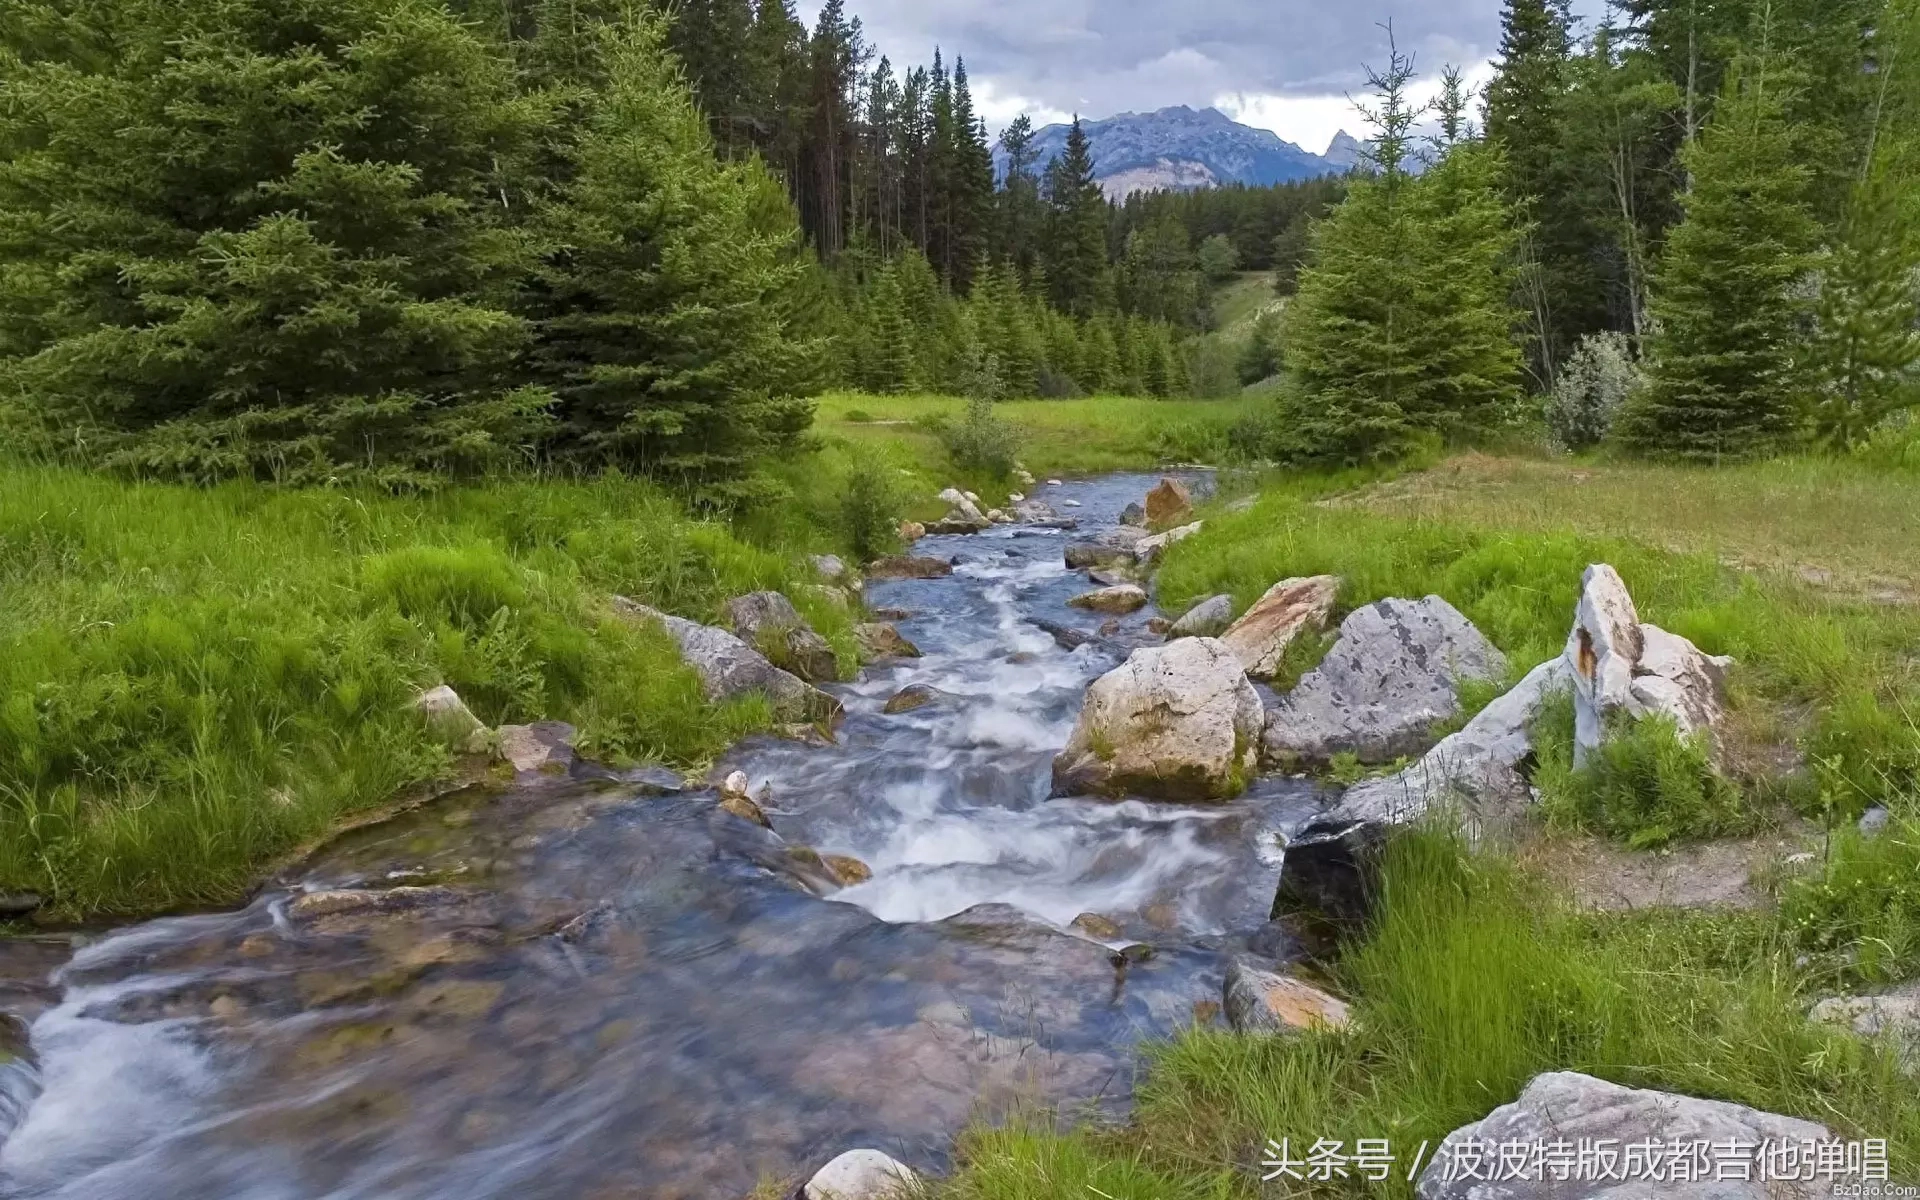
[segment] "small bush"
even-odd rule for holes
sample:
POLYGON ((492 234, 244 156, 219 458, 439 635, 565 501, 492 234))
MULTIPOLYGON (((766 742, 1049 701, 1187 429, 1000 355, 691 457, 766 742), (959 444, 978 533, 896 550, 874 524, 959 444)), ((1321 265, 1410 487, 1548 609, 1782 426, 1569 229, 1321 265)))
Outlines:
POLYGON ((1548 398, 1545 416, 1549 431, 1558 444, 1570 450, 1580 450, 1604 441, 1628 396, 1639 386, 1641 376, 1626 335, 1609 331, 1584 337, 1564 365, 1548 398))
POLYGON ((1036 395, 1043 399, 1071 399, 1080 397, 1084 394, 1078 383, 1070 376, 1057 370, 1050 365, 1044 364, 1039 367, 1036 376, 1036 395))
POLYGON ((1215 399, 1231 395, 1238 391, 1240 384, 1235 349, 1218 334, 1209 334, 1193 341, 1188 360, 1188 382, 1190 393, 1198 398, 1215 399))
POLYGON ((1573 710, 1571 695, 1564 695, 1548 705, 1536 722, 1533 736, 1539 759, 1535 777, 1549 821, 1564 827, 1604 833, 1640 850, 1660 846, 1675 840, 1705 838, 1739 832, 1753 824, 1738 788, 1714 771, 1704 734, 1683 738, 1672 720, 1657 715, 1638 720, 1615 716, 1602 745, 1579 769, 1572 766, 1573 710))
POLYGON ((854 408, 847 411, 844 415, 844 419, 851 423, 871 423, 876 419, 872 414, 863 409, 854 408))
POLYGON ((984 396, 974 396, 968 401, 963 419, 959 424, 942 428, 937 432, 955 465, 961 469, 983 471, 997 478, 1004 478, 1012 471, 1017 454, 1018 435, 1012 426, 995 416, 992 400, 984 396))
POLYGON ((843 484, 840 499, 840 531, 845 543, 860 563, 868 562, 888 552, 897 542, 896 528, 902 508, 902 500, 894 472, 878 457, 865 456, 854 459, 843 484))
POLYGON ((999 360, 996 355, 984 352, 976 343, 968 346, 959 367, 957 378, 957 389, 960 394, 971 399, 993 402, 1004 398, 1007 388, 999 360))

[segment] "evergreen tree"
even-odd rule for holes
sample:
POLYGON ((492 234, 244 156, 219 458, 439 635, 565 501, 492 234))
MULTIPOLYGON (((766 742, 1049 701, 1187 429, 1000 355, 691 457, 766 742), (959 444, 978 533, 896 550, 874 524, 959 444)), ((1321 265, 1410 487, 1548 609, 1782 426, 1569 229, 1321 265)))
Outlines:
POLYGON ((1030 280, 1039 255, 1044 217, 1038 179, 1034 171, 1036 154, 1032 144, 1034 133, 1030 118, 1023 114, 1014 119, 1002 133, 999 142, 1006 157, 1007 171, 1003 187, 998 196, 1000 253, 1013 263, 1024 279, 1030 280))
POLYGON ((43 451, 123 470, 197 479, 244 475, 300 482, 363 478, 394 486, 426 485, 437 472, 482 470, 525 450, 540 434, 549 397, 507 382, 527 330, 507 308, 511 288, 532 260, 513 218, 530 204, 525 167, 546 123, 541 104, 518 97, 503 55, 432 0, 126 0, 89 9, 86 28, 67 23, 65 4, 32 5, 62 37, 44 56, 5 65, 0 131, 0 347, 20 357, 5 367, 8 425, 43 451))
POLYGON ((1047 244, 1043 259, 1053 302, 1066 311, 1085 318, 1099 308, 1103 299, 1108 259, 1106 239, 1107 204, 1093 173, 1094 165, 1088 140, 1077 116, 1069 130, 1064 152, 1047 167, 1046 194, 1049 211, 1047 244))
POLYGON ((742 476, 755 457, 790 443, 810 422, 811 346, 790 331, 787 297, 807 268, 793 251, 799 236, 790 207, 756 160, 728 163, 716 157, 706 123, 692 101, 655 18, 605 28, 607 84, 576 149, 573 179, 543 217, 552 249, 527 304, 539 335, 532 359, 537 378, 560 398, 560 453, 591 463, 620 465, 695 486, 708 500, 725 501, 743 496, 742 476))
POLYGON ((1369 72, 1379 102, 1366 112, 1377 133, 1366 152, 1373 174, 1352 180, 1344 202, 1313 228, 1313 250, 1289 310, 1285 355, 1295 386, 1284 398, 1289 453, 1310 460, 1360 462, 1400 453, 1417 434, 1418 382, 1421 368, 1410 345, 1420 313, 1415 303, 1417 230, 1413 220, 1412 180, 1406 168, 1411 130, 1418 114, 1406 97, 1412 62, 1395 49, 1384 72, 1369 72))
POLYGON ((1891 416, 1920 403, 1920 243, 1920 93, 1920 0, 1895 0, 1885 12, 1870 145, 1861 178, 1853 187, 1846 219, 1823 274, 1815 357, 1818 381, 1812 413, 1816 432, 1825 443, 1844 451, 1867 437, 1891 416))
POLYGON ((916 367, 912 327, 908 318, 896 269, 890 267, 881 272, 869 299, 866 326, 871 339, 871 353, 864 387, 875 392, 895 394, 914 390, 916 367))
POLYGON ((1801 290, 1820 233, 1806 203, 1809 170, 1797 159, 1791 130, 1783 116, 1783 87, 1762 28, 1760 45, 1731 68, 1713 119, 1682 157, 1693 184, 1682 200, 1686 219, 1672 232, 1655 283, 1651 307, 1655 328, 1648 345, 1648 383, 1623 415, 1623 437, 1643 453, 1708 460, 1777 448, 1794 430, 1798 397, 1806 376, 1806 348, 1800 331, 1807 306, 1801 290))

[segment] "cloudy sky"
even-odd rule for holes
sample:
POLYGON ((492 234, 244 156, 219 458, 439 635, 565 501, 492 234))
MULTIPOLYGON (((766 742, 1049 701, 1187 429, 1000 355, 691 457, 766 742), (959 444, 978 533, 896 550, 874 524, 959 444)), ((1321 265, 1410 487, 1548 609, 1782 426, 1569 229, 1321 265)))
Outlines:
MULTIPOLYGON (((1178 104, 1216 107, 1244 123, 1266 127, 1312 151, 1321 151, 1339 128, 1363 132, 1345 96, 1364 88, 1363 63, 1383 65, 1387 55, 1383 23, 1391 20, 1400 48, 1413 53, 1430 95, 1433 77, 1446 62, 1463 65, 1476 83, 1483 80, 1498 42, 1500 0, 847 0, 849 12, 860 17, 871 41, 897 64, 926 62, 935 46, 965 57, 977 103, 993 134, 1023 110, 1039 125, 1068 118, 1074 112, 1093 118, 1178 104)), ((809 22, 818 4, 801 6, 809 22)))

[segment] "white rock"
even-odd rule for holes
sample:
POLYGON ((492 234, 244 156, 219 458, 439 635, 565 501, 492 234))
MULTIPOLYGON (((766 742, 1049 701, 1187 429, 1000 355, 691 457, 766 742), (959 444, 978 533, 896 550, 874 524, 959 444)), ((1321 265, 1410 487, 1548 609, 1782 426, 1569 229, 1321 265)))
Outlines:
POLYGON ((436 736, 446 745, 464 753, 482 753, 487 749, 488 729, 450 686, 442 684, 419 695, 413 704, 436 736))
POLYGON ((1018 504, 1024 501, 1026 497, 1022 492, 1009 492, 1007 499, 1010 504, 1018 504))
POLYGON ((1169 639, 1196 636, 1219 636, 1232 622, 1232 599, 1230 595, 1221 594, 1197 602, 1174 622, 1167 635, 1169 639))
POLYGON ((840 1154, 815 1173, 803 1189, 804 1200, 890 1200, 911 1193, 918 1185, 918 1175, 910 1168, 878 1150, 870 1149, 854 1149, 840 1154))
POLYGON ((1604 741, 1609 717, 1622 712, 1635 720, 1656 713, 1672 719, 1683 734, 1714 732, 1725 712, 1725 676, 1732 659, 1703 654, 1689 640, 1640 622, 1632 599, 1618 573, 1608 564, 1594 564, 1585 572, 1574 624, 1564 654, 1572 669, 1576 723, 1574 758, 1579 765, 1604 741))
POLYGON ((563 773, 572 763, 574 757, 573 740, 576 732, 572 726, 561 722, 544 721, 528 725, 502 725, 496 733, 499 754, 519 772, 563 773))
POLYGON ((740 770, 735 770, 727 775, 723 781, 720 790, 722 795, 750 796, 750 783, 749 778, 745 772, 740 770))
POLYGON ((1430 744, 1429 728, 1458 714, 1461 682, 1502 680, 1508 668, 1504 656, 1457 610, 1436 594, 1418 601, 1390 598, 1357 609, 1341 623, 1339 639, 1322 662, 1269 711, 1263 748, 1269 762, 1326 764, 1335 754, 1354 753, 1362 762, 1380 763, 1418 752, 1430 744))
POLYGON ((1077 500, 1069 498, 1062 501, 1063 506, 1068 507, 1081 507, 1083 503, 1077 500))
POLYGON ((1189 638, 1134 651, 1125 663, 1093 682, 1067 747, 1053 761, 1055 794, 1097 794, 1112 797, 1133 793, 1175 801, 1220 799, 1237 793, 1252 773, 1262 715, 1260 699, 1230 650, 1219 639, 1189 638))
POLYGON ((1322 576, 1283 579, 1275 584, 1221 636, 1221 640, 1235 653, 1247 674, 1256 678, 1271 678, 1277 671, 1287 648, 1302 631, 1323 627, 1334 605, 1340 581, 1336 576, 1322 576))
POLYGON ((1751 1171, 1747 1180, 1715 1180, 1711 1158, 1704 1182, 1673 1182, 1663 1168, 1662 1183, 1648 1184, 1647 1176, 1616 1171, 1616 1180, 1557 1181, 1531 1177, 1488 1180, 1483 1164, 1476 1178, 1461 1178, 1475 1152, 1491 1141, 1496 1165, 1502 1142, 1527 1146, 1611 1140, 1624 1156, 1627 1144, 1652 1140, 1663 1146, 1736 1142, 1757 1148, 1766 1140, 1825 1142, 1834 1137, 1824 1126, 1731 1103, 1621 1086, 1571 1071, 1536 1075, 1513 1103, 1496 1108, 1486 1118, 1450 1133, 1421 1175, 1416 1190, 1421 1200, 1645 1200, 1650 1196, 1678 1200, 1804 1200, 1832 1194, 1832 1182, 1760 1182, 1760 1171, 1751 1171))
POLYGON ((1196 533, 1202 529, 1204 522, 1196 521, 1191 523, 1140 539, 1135 545, 1135 552, 1140 562, 1151 564, 1157 562, 1167 547, 1196 533))
POLYGON ((1046 485, 1050 487, 1058 487, 1063 486, 1063 481, 1056 478, 1050 478, 1046 481, 1046 485))
POLYGON ((831 554, 813 555, 811 562, 823 580, 829 583, 838 583, 847 573, 846 563, 837 556, 831 554))

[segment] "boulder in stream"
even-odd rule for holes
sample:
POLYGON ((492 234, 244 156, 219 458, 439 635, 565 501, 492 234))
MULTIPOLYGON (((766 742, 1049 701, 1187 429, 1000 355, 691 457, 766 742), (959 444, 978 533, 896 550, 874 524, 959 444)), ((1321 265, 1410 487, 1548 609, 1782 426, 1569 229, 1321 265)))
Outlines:
POLYGON ((1261 701, 1230 650, 1215 638, 1193 638, 1135 650, 1123 664, 1092 683, 1070 741, 1052 764, 1055 795, 1092 794, 1118 798, 1129 793, 1181 802, 1214 800, 1238 795, 1253 772, 1262 715, 1261 701))
POLYGON ((1580 1073, 1558 1070, 1534 1076, 1516 1100, 1449 1134, 1421 1173, 1416 1189, 1419 1200, 1556 1200, 1575 1196, 1601 1200, 1636 1200, 1649 1196, 1717 1200, 1804 1200, 1833 1194, 1836 1180, 1765 1180, 1758 1156, 1763 1144, 1799 1146, 1831 1142, 1834 1135, 1823 1125, 1732 1103, 1619 1085, 1580 1073), (1510 1170, 1502 1148, 1566 1147, 1567 1171, 1556 1172, 1552 1160, 1526 1156, 1510 1170), (1576 1173, 1575 1146, 1611 1146, 1615 1152, 1612 1168, 1590 1168, 1583 1179, 1576 1173), (1634 1145, 1656 1147, 1647 1170, 1634 1165, 1634 1145), (1675 1145, 1686 1151, 1677 1164, 1662 1151, 1675 1145), (1734 1148, 1722 1172, 1717 1147, 1734 1148))
POLYGON ((884 703, 882 712, 890 715, 910 712, 943 699, 947 694, 926 683, 911 684, 897 692, 884 703))
POLYGON ((1123 525, 1145 528, 1147 523, 1145 508, 1140 502, 1130 502, 1123 509, 1118 518, 1119 523, 1123 525))
POLYGON ((901 1200, 919 1192, 919 1178, 912 1169, 878 1150, 865 1148, 846 1151, 829 1162, 811 1177, 802 1189, 800 1200, 901 1200))
POLYGON ((759 803, 752 798, 749 791, 749 780, 745 772, 736 770, 728 774, 720 785, 718 807, 722 810, 764 828, 771 829, 771 824, 759 803))
POLYGON ((910 544, 926 535, 926 527, 920 522, 903 519, 898 525, 896 531, 901 540, 910 544))
POLYGON ((1283 765, 1324 765, 1339 753, 1353 753, 1362 763, 1380 763, 1418 752, 1430 744, 1432 726, 1459 715, 1459 688, 1464 681, 1499 681, 1507 671, 1506 658, 1461 614, 1438 595, 1419 600, 1385 599, 1355 610, 1341 623, 1338 640, 1323 660, 1268 712, 1263 747, 1266 762, 1283 765))
POLYGON ((1289 1033, 1311 1030, 1340 1031, 1350 1024, 1349 1007, 1337 997, 1305 981, 1264 969, 1241 958, 1230 963, 1223 986, 1224 1009, 1230 1025, 1238 1031, 1253 1033, 1289 1033))
POLYGON ((1302 632, 1323 628, 1333 608, 1341 581, 1334 575, 1284 579, 1276 583, 1219 637, 1235 655, 1249 676, 1268 680, 1277 673, 1287 649, 1302 632))
POLYGON ((1198 636, 1215 637, 1224 632, 1232 622, 1232 597, 1222 593, 1197 602, 1172 624, 1168 632, 1169 639, 1198 636))
POLYGON ((893 657, 917 658, 922 656, 920 649, 910 640, 900 633, 893 624, 885 622, 867 622, 858 624, 854 628, 854 636, 863 658, 869 661, 893 657))
POLYGON ((976 533, 986 529, 992 524, 989 518, 978 506, 977 497, 950 487, 941 492, 937 498, 949 505, 949 510, 945 517, 926 526, 928 532, 932 534, 961 534, 976 533))
POLYGON ((1162 530, 1184 524, 1190 520, 1193 512, 1192 494, 1184 483, 1172 477, 1163 477, 1157 485, 1147 493, 1145 500, 1146 525, 1153 530, 1162 530))
POLYGON ((1088 537, 1073 540, 1064 547, 1064 561, 1069 568, 1079 569, 1134 565, 1137 561, 1135 546, 1139 541, 1148 536, 1145 530, 1135 526, 1119 525, 1099 530, 1088 537))
POLYGON ((551 775, 565 775, 571 769, 575 756, 574 744, 576 735, 574 727, 564 722, 544 721, 526 725, 502 725, 497 732, 498 753, 520 773, 534 772, 551 775))
POLYGON ((750 593, 730 599, 724 608, 735 636, 758 650, 771 662, 810 683, 831 681, 837 678, 838 666, 831 644, 815 631, 783 593, 768 590, 750 593))
POLYGON ((1067 601, 1070 606, 1097 612, 1116 614, 1126 614, 1134 612, 1146 606, 1148 598, 1144 590, 1135 584, 1123 583, 1076 595, 1067 601))
POLYGON ((920 579, 944 578, 951 575, 953 568, 948 561, 928 556, 906 555, 892 555, 878 559, 868 565, 868 578, 874 580, 920 579))
POLYGON ((719 701, 758 691, 771 702, 776 717, 784 721, 832 723, 842 714, 839 702, 790 673, 773 665, 763 654, 730 632, 666 614, 618 595, 614 599, 615 610, 630 619, 654 621, 661 625, 680 647, 683 657, 700 678, 708 700, 719 701))

